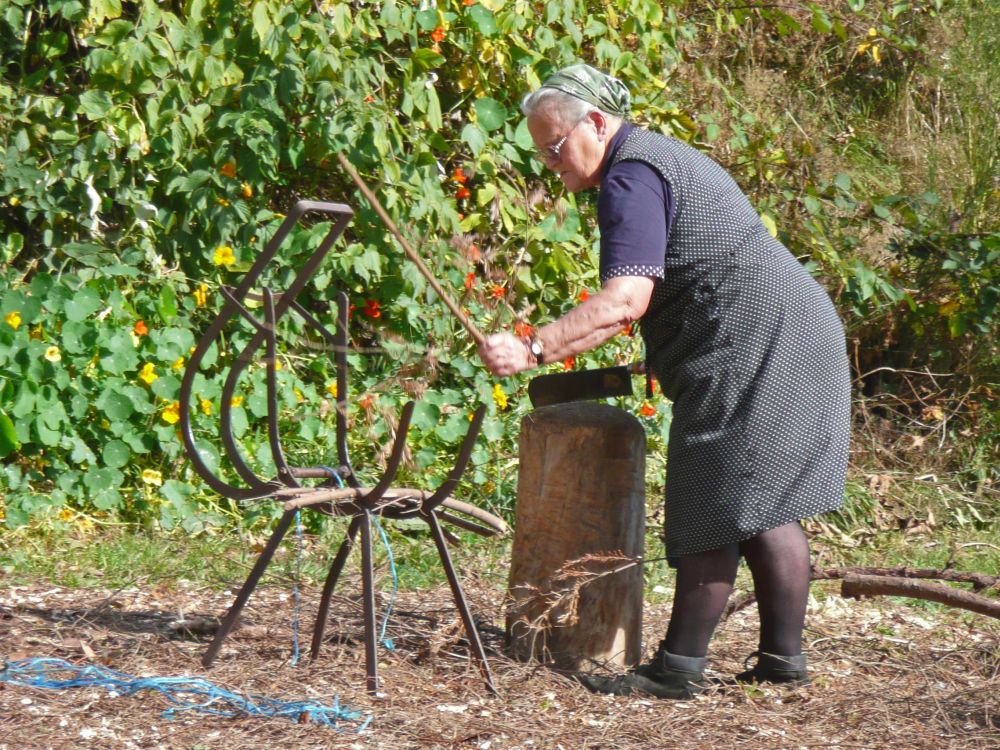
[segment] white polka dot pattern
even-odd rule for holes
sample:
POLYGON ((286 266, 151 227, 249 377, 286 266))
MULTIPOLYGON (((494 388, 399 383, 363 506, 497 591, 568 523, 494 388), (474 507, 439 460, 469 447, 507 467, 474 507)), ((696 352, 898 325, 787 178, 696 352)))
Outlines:
POLYGON ((639 324, 647 346, 647 361, 673 405, 667 461, 665 538, 668 556, 682 556, 731 544, 792 521, 838 508, 842 504, 850 429, 850 383, 843 328, 828 295, 784 246, 770 236, 746 197, 723 168, 701 152, 677 140, 635 128, 614 158, 647 162, 668 181, 676 204, 662 273, 650 273, 647 266, 617 266, 612 275, 659 276, 649 307, 639 324))

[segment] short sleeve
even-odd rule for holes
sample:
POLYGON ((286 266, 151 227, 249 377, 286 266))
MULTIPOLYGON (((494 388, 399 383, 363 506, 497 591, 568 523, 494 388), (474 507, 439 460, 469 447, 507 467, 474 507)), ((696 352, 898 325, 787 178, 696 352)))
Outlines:
POLYGON ((598 221, 601 233, 600 250, 600 278, 602 283, 617 276, 644 276, 658 279, 663 277, 668 234, 672 216, 673 204, 669 183, 649 165, 638 161, 622 161, 613 165, 602 182, 598 202, 598 221))

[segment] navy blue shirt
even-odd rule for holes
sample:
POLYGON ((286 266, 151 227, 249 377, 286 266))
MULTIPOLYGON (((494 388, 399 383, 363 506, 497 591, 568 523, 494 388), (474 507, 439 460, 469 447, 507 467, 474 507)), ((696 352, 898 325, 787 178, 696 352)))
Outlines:
POLYGON ((670 186, 656 170, 643 162, 625 160, 611 166, 618 149, 635 126, 624 122, 610 142, 605 159, 597 206, 598 220, 600 231, 600 279, 602 283, 617 276, 640 276, 663 279, 668 235, 673 216, 673 202, 670 186))

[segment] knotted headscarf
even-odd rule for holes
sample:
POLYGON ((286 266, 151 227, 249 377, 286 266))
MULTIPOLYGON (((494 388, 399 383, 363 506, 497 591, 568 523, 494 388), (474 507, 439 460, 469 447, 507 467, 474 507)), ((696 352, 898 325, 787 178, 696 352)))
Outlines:
POLYGON ((574 64, 560 70, 544 81, 541 87, 555 89, 589 103, 610 114, 626 117, 630 110, 631 97, 627 87, 621 81, 586 64, 574 64))

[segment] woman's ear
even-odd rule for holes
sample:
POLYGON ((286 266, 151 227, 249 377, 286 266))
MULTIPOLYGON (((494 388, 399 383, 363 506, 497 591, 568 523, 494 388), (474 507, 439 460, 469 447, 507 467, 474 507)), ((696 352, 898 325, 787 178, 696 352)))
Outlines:
POLYGON ((587 115, 593 124, 599 141, 603 142, 607 134, 608 126, 607 120, 603 113, 599 110, 593 110, 587 115))

